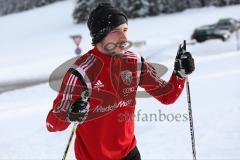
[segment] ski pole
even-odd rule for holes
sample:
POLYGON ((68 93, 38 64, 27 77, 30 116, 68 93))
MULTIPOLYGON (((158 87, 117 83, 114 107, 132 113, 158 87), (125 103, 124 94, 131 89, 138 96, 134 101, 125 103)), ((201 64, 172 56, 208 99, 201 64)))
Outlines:
MULTIPOLYGON (((196 156, 195 141, 194 131, 193 122, 193 118, 192 113, 191 102, 190 89, 189 80, 187 76, 186 78, 186 88, 187 96, 188 106, 189 118, 190 130, 191 138, 192 148, 193 160, 196 160, 196 156)), ((183 43, 182 48, 182 52, 186 52, 186 40, 184 40, 183 43)))
POLYGON ((186 86, 187 96, 188 106, 189 118, 190 128, 191 138, 192 148, 193 160, 196 160, 196 156, 195 141, 194 131, 193 122, 193 118, 192 113, 191 102, 190 91, 190 87, 188 77, 186 77, 186 86))
POLYGON ((74 123, 71 134, 68 141, 67 146, 64 153, 62 160, 66 160, 67 155, 69 151, 69 148, 74 134, 75 134, 76 126, 77 128, 77 123, 74 123))

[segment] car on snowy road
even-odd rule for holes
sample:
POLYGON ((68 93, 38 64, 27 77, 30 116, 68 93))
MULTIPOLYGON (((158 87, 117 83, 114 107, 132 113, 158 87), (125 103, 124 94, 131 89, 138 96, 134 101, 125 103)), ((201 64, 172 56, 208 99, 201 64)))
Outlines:
POLYGON ((224 19, 220 19, 216 24, 216 27, 223 30, 227 30, 231 32, 232 34, 235 30, 236 32, 239 28, 240 30, 240 21, 237 20, 232 18, 222 18, 224 19))
POLYGON ((237 20, 232 18, 222 18, 216 23, 210 25, 206 25, 199 27, 195 29, 193 34, 192 35, 192 39, 197 41, 198 42, 203 42, 210 39, 220 39, 223 41, 225 41, 231 37, 231 33, 232 33, 240 29, 240 21, 237 20))
POLYGON ((195 29, 193 33, 191 38, 194 40, 196 40, 198 42, 203 42, 210 39, 222 39, 220 40, 225 41, 231 37, 231 32, 225 29, 220 29, 215 25, 217 24, 212 24, 214 25, 208 25, 202 26, 198 28, 195 29))

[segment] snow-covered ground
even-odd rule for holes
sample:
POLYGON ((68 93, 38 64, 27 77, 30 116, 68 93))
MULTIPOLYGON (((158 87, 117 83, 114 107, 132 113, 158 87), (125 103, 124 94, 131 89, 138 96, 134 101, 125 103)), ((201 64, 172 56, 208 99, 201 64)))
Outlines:
MULTIPOLYGON (((205 43, 188 46, 188 50, 192 52, 196 62, 196 71, 190 77, 191 92, 196 143, 197 157, 201 159, 240 159, 240 125, 239 121, 240 109, 239 99, 240 95, 240 88, 239 84, 240 78, 240 52, 236 50, 235 34, 229 41, 211 40, 205 43)), ((65 61, 74 56, 75 45, 69 36, 75 34, 81 34, 83 38, 81 45, 82 49, 86 51, 91 48, 89 33, 85 24, 79 25, 73 25, 71 15, 73 8, 73 1, 66 1, 53 4, 49 6, 17 14, 0 17, 0 84, 26 80, 47 78, 53 70, 65 61)), ((57 93, 51 89, 47 83, 23 89, 0 94, 0 159, 61 159, 71 130, 70 127, 66 132, 50 133, 46 131, 45 122, 47 114, 57 93)), ((136 135, 140 152, 143 160, 172 159, 192 159, 187 106, 186 95, 185 91, 176 103, 170 106, 164 106, 152 98, 138 98, 136 112, 136 135), (165 114, 169 119, 153 121, 144 121, 150 118, 150 114, 156 114, 157 118, 163 118, 165 114), (181 117, 173 120, 173 116, 181 117)), ((163 77, 167 80, 171 72, 175 55, 179 44, 185 39, 189 40, 195 27, 216 22, 220 18, 227 17, 240 18, 240 5, 221 8, 213 7, 189 10, 179 13, 129 21, 129 38, 133 41, 140 41, 145 40, 147 45, 140 50, 141 54, 150 61, 161 63, 169 67, 169 72, 163 77)), ((71 148, 70 158, 74 159, 73 149, 71 148)))

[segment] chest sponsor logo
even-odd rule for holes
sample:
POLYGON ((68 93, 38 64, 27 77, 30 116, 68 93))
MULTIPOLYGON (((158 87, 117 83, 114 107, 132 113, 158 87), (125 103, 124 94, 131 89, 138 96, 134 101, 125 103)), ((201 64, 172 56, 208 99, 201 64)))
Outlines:
POLYGON ((121 101, 118 103, 116 103, 112 105, 104 106, 100 105, 95 108, 93 112, 109 112, 113 110, 121 107, 125 107, 129 106, 132 102, 131 98, 130 100, 125 101, 121 101))

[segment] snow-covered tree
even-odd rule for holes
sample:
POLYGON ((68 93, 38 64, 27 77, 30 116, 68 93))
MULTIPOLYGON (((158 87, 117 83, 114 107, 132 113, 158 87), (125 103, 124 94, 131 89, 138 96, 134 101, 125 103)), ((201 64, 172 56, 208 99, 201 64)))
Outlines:
POLYGON ((189 0, 184 0, 178 1, 180 0, 174 0, 174 2, 176 9, 175 7, 176 11, 182 11, 188 8, 190 8, 189 4, 189 0))
POLYGON ((236 4, 240 4, 240 0, 209 0, 211 1, 207 0, 201 0, 202 6, 224 6, 236 4))
POLYGON ((75 23, 79 23, 84 22, 88 19, 90 12, 100 3, 112 3, 112 0, 76 0, 76 2, 74 10, 72 16, 74 20, 75 23))
POLYGON ((182 11, 188 8, 195 8, 214 5, 215 6, 222 6, 234 4, 240 4, 240 0, 77 0, 76 3, 75 9, 73 13, 73 17, 75 22, 78 23, 86 21, 92 9, 96 7, 98 3, 105 2, 110 2, 115 6, 119 8, 128 15, 129 18, 143 17, 148 16, 152 16, 157 15, 163 13, 172 13, 182 11))
POLYGON ((203 6, 201 2, 203 0, 188 0, 189 6, 189 8, 198 8, 203 6))
POLYGON ((164 3, 163 5, 162 0, 149 0, 149 15, 152 16, 157 15, 161 13, 162 13, 164 7, 164 3))
POLYGON ((64 1, 62 0, 0 0, 0 15, 5 15, 7 14, 19 12, 31 9, 37 7, 42 6, 58 1, 64 1))
POLYGON ((230 0, 230 5, 240 4, 240 0, 230 0))
POLYGON ((93 8, 96 7, 96 3, 95 0, 77 0, 76 3, 74 11, 72 15, 75 23, 79 23, 83 22, 87 20, 90 13, 93 8))
POLYGON ((172 0, 162 0, 162 2, 163 8, 162 13, 171 13, 176 12, 176 8, 174 2, 176 1, 172 0))
POLYGON ((124 13, 128 15, 129 18, 144 17, 149 15, 150 5, 150 0, 123 0, 125 1, 121 0, 113 0, 112 2, 114 6, 116 6, 121 9, 124 13))

